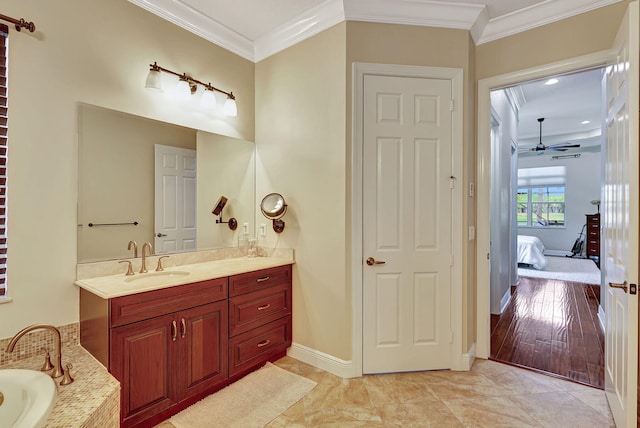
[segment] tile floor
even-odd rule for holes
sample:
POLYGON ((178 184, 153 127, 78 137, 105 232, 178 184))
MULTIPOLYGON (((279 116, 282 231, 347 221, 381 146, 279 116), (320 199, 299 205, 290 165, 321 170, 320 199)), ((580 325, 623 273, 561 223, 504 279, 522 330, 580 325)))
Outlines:
MULTIPOLYGON (((286 356, 274 363, 282 368, 316 381, 318 385, 306 396, 267 426, 271 428, 288 427, 524 427, 615 427, 603 391, 593 388, 488 360, 476 360, 471 372, 439 371, 376 375, 367 375, 361 378, 343 379, 286 356)), ((172 423, 165 422, 157 427, 172 428, 172 423)))

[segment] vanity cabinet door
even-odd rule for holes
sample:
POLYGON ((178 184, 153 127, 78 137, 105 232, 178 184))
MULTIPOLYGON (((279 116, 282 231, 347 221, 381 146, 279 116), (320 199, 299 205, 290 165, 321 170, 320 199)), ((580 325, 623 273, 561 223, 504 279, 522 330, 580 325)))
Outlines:
POLYGON ((110 360, 110 372, 121 382, 121 417, 125 426, 131 426, 170 407, 177 402, 175 387, 175 382, 177 347, 173 345, 176 330, 173 326, 175 315, 167 315, 111 329, 110 336, 111 345, 110 360))
POLYGON ((228 374, 228 315, 227 300, 193 308, 179 313, 179 361, 180 375, 178 381, 178 389, 181 400, 200 393, 226 381, 228 374))

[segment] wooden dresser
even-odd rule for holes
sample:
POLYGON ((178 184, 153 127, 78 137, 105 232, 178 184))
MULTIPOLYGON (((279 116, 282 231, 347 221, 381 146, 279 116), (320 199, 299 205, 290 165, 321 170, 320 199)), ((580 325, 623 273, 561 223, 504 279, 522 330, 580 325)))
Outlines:
POLYGON ((597 258, 596 262, 599 262, 600 254, 600 214, 586 214, 586 256, 589 258, 597 258))

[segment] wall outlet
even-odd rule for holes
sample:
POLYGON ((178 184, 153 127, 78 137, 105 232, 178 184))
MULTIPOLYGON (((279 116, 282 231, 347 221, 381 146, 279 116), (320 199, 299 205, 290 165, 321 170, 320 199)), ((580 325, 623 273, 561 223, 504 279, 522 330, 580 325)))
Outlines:
POLYGON ((262 237, 266 237, 266 225, 265 223, 261 223, 260 226, 260 236, 262 237))
POLYGON ((248 234, 249 232, 249 224, 245 222, 244 224, 243 222, 243 234, 248 234))

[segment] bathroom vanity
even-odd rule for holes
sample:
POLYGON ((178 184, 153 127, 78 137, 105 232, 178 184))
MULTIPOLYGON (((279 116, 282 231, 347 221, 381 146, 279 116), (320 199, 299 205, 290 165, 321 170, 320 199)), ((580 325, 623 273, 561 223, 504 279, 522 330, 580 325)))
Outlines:
POLYGON ((126 278, 122 275, 82 280, 75 282, 80 288, 80 341, 82 346, 98 359, 121 384, 121 426, 152 426, 263 365, 284 356, 292 338, 291 305, 292 261, 259 257, 212 261, 179 267, 173 276, 169 268, 165 277, 146 274, 126 278))

